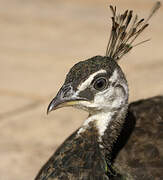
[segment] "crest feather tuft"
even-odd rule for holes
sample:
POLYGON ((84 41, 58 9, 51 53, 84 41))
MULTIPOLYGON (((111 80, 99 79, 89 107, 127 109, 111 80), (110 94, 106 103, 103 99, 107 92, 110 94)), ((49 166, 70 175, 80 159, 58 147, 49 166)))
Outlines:
POLYGON ((106 54, 107 57, 111 57, 113 59, 117 61, 123 57, 126 54, 134 47, 143 43, 147 41, 149 41, 149 39, 146 40, 138 43, 137 44, 133 44, 133 43, 136 39, 148 26, 149 25, 148 22, 150 19, 156 12, 160 7, 161 5, 160 1, 156 2, 151 11, 151 12, 146 20, 142 19, 138 20, 138 16, 137 15, 133 16, 133 11, 131 10, 126 10, 123 14, 117 15, 116 8, 117 7, 110 6, 111 11, 113 15, 111 19, 112 19, 112 27, 110 37, 107 45, 106 54))

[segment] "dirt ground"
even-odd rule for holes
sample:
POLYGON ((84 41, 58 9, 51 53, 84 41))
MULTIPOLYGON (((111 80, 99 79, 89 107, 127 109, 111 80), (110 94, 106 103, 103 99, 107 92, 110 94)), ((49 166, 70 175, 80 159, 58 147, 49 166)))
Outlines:
MULTIPOLYGON (((142 17, 147 16, 153 4, 153 0, 124 0, 120 1, 102 0, 34 0, 0 0, 0 85, 0 180, 26 180, 33 179, 40 168, 47 160, 61 142, 79 126, 87 115, 85 112, 80 111, 68 108, 57 110, 46 117, 46 110, 49 102, 56 94, 63 82, 66 74, 72 65, 80 61, 96 55, 104 55, 109 34, 111 21, 110 19, 111 13, 108 8, 109 4, 117 5, 121 12, 127 8, 132 9, 142 17)), ((150 22, 150 26, 138 41, 145 39, 151 38, 151 41, 135 48, 131 53, 124 57, 120 63, 128 79, 130 90, 130 101, 153 96, 163 93, 163 6, 158 13, 154 16, 150 22)))

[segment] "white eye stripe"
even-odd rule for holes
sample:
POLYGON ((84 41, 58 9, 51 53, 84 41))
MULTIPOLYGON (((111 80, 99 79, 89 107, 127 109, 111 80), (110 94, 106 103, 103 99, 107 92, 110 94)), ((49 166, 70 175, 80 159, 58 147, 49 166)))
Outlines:
POLYGON ((106 70, 102 69, 90 75, 88 79, 86 79, 83 83, 79 84, 80 85, 76 88, 80 91, 82 91, 88 87, 91 83, 96 75, 103 73, 106 73, 106 70))

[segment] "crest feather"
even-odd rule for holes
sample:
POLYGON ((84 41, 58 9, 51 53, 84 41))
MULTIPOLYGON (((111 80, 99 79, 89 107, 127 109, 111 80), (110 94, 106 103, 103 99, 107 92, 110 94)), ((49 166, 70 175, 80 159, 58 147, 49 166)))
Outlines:
POLYGON ((133 16, 133 11, 131 10, 127 10, 122 14, 117 15, 116 8, 117 7, 110 6, 111 11, 113 15, 111 19, 112 19, 112 27, 110 37, 107 45, 106 54, 107 57, 110 57, 116 61, 117 61, 123 57, 126 54, 134 47, 143 43, 147 41, 149 41, 149 39, 146 40, 136 44, 133 44, 133 43, 136 39, 148 26, 149 25, 148 22, 150 19, 160 7, 161 5, 160 1, 156 2, 151 11, 151 12, 146 20, 142 19, 138 20, 138 16, 137 15, 133 16))

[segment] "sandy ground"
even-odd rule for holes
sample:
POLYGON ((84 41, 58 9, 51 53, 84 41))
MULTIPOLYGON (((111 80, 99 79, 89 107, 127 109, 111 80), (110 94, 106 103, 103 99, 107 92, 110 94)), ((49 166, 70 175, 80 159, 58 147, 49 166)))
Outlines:
MULTIPOLYGON (((111 23, 110 18, 111 12, 107 9, 110 3, 117 5, 121 11, 127 8, 133 9, 142 17, 146 17, 153 3, 153 0, 124 0, 120 1, 92 0, 34 0, 0 0, 0 85, 0 180, 26 180, 33 179, 40 168, 50 156, 61 142, 74 130, 80 125, 87 114, 70 108, 60 109, 46 117, 46 109, 50 100, 54 97, 64 80, 66 74, 72 65, 78 61, 86 59, 95 55, 104 55, 111 23)), ((120 63, 128 79, 130 88, 130 101, 148 97, 160 94, 163 94, 163 45, 163 7, 151 21, 151 26, 142 36, 146 39, 151 38, 151 41, 135 48, 129 55, 125 56, 120 63)), ((140 37, 139 41, 143 40, 140 37)))

